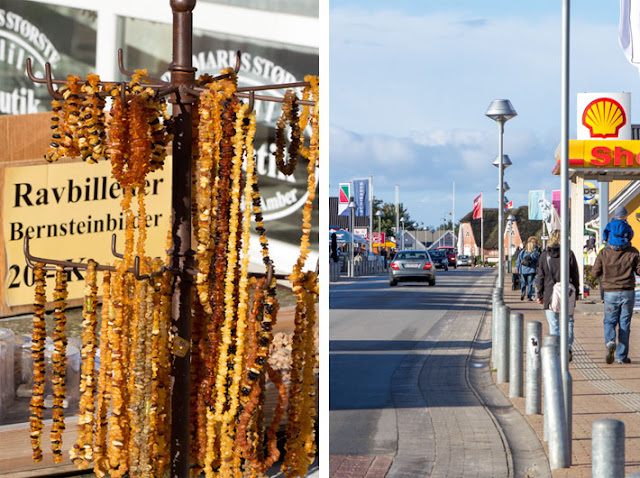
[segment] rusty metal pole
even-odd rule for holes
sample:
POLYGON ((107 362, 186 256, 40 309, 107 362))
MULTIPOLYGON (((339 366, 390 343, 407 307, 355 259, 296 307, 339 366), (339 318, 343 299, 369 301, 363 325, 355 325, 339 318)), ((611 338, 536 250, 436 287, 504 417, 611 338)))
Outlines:
POLYGON ((179 88, 172 100, 174 129, 172 185, 172 233, 171 268, 177 270, 172 302, 172 326, 174 334, 172 369, 173 379, 171 398, 171 478, 184 478, 189 476, 190 373, 191 307, 191 290, 193 281, 190 272, 194 262, 194 252, 191 247, 191 164, 192 108, 195 98, 185 93, 185 87, 193 87, 195 79, 195 70, 192 66, 192 13, 197 0, 170 0, 173 16, 173 60, 170 66, 172 86, 179 88))

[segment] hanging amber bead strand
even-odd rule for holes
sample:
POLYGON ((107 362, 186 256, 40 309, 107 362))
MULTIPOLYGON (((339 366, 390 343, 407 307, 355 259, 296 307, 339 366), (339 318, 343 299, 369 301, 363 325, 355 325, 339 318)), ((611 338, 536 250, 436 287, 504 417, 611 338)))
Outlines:
POLYGON ((111 118, 108 124, 108 147, 107 152, 109 156, 112 170, 112 175, 119 183, 124 176, 127 165, 126 163, 129 155, 129 141, 128 134, 129 126, 127 116, 125 109, 126 105, 122 100, 121 93, 121 89, 125 85, 110 85, 108 89, 109 93, 112 97, 112 107, 110 113, 111 118))
POLYGON ((107 452, 108 462, 108 472, 112 475, 122 477, 126 472, 126 461, 124 457, 124 443, 125 439, 123 427, 126 417, 126 375, 127 349, 124 343, 128 340, 124 332, 125 312, 124 296, 125 292, 125 279, 121 264, 117 264, 117 272, 113 274, 111 289, 112 303, 115 310, 115 316, 110 338, 112 371, 111 392, 111 414, 109 420, 109 436, 107 452))
POLYGON ((63 131, 63 124, 62 120, 63 114, 63 107, 61 101, 54 99, 51 102, 52 113, 51 118, 51 141, 45 153, 44 157, 47 162, 55 162, 61 157, 61 153, 60 149, 62 144, 64 132, 63 131))
POLYGON ((287 478, 304 475, 315 454, 315 435, 314 431, 315 403, 315 378, 313 374, 313 368, 315 364, 315 346, 314 337, 315 315, 315 303, 317 299, 317 276, 314 271, 304 274, 296 305, 295 326, 292 348, 291 382, 289 395, 290 399, 288 412, 286 452, 282 470, 287 478))
POLYGON ((311 120, 313 130, 307 167, 307 196, 303 210, 302 235, 300 245, 300 254, 290 276, 293 291, 297 297, 295 317, 295 328, 292 349, 292 366, 289 410, 288 414, 286 454, 283 469, 286 477, 295 476, 300 473, 306 474, 308 459, 312 449, 315 455, 314 431, 313 427, 315 414, 308 408, 314 406, 315 388, 315 379, 313 375, 313 365, 315 361, 315 343, 314 338, 315 316, 315 301, 317 297, 317 276, 313 273, 303 274, 303 269, 310 250, 310 237, 313 202, 315 198, 316 184, 315 172, 318 159, 317 129, 319 100, 317 96, 317 81, 310 78, 312 85, 312 94, 316 95, 316 102, 311 120))
POLYGON ((59 463, 63 461, 62 450, 62 434, 65 428, 64 417, 64 401, 66 397, 66 348, 67 344, 66 329, 66 299, 67 295, 66 282, 67 275, 62 266, 56 266, 56 283, 54 293, 54 327, 52 336, 54 349, 52 355, 53 395, 53 421, 50 435, 54 462, 59 463))
POLYGON ((242 268, 239 263, 238 238, 242 238, 240 215, 241 182, 245 140, 243 126, 247 105, 240 106, 238 102, 234 102, 236 110, 235 121, 235 133, 232 139, 234 154, 231 175, 232 180, 230 193, 231 199, 229 219, 229 238, 227 248, 227 268, 225 280, 225 319, 222 331, 222 347, 218 367, 216 409, 216 419, 221 421, 220 445, 221 449, 221 464, 220 473, 224 476, 235 476, 239 471, 239 461, 233 447, 233 438, 235 434, 236 417, 239 401, 239 391, 244 363, 248 303, 247 282, 248 257, 244 256, 247 261, 242 268), (224 363, 228 364, 226 379, 220 371, 224 363), (222 403, 226 404, 224 412, 218 416, 222 403), (226 400, 223 392, 226 387, 226 400))
POLYGON ((258 404, 261 391, 259 381, 261 373, 258 367, 263 368, 257 362, 258 353, 257 324, 257 316, 262 313, 264 302, 264 289, 266 282, 265 277, 254 281, 252 306, 247 326, 247 356, 241 389, 240 410, 236 438, 236 444, 244 459, 248 461, 251 457, 257 457, 257 447, 256 438, 253 432, 249 430, 249 423, 258 404))
POLYGON ((115 309, 111 300, 111 271, 104 271, 102 289, 103 295, 100 334, 100 366, 98 378, 98 390, 96 412, 95 446, 93 455, 94 459, 94 472, 100 478, 104 477, 108 473, 109 465, 106 454, 107 446, 108 420, 108 409, 111 396, 112 344, 114 332, 115 309))
POLYGON ((79 95, 82 81, 80 77, 73 75, 67 75, 66 88, 61 90, 64 100, 63 106, 65 119, 63 132, 62 145, 59 149, 61 157, 74 157, 79 156, 78 141, 78 134, 80 126, 80 99, 79 95))
POLYGON ((275 142, 276 146, 275 155, 276 166, 280 172, 287 176, 293 174, 297 164, 297 157, 300 151, 301 139, 301 133, 298 114, 298 106, 296 102, 296 93, 292 90, 287 90, 282 105, 282 113, 276 125, 276 135, 275 142), (287 164, 284 160, 284 153, 286 141, 286 130, 288 124, 291 129, 291 138, 288 149, 289 157, 287 164))
POLYGON ((158 405, 156 438, 154 443, 152 452, 155 476, 163 476, 168 470, 170 462, 170 452, 169 439, 171 435, 170 425, 171 421, 170 412, 171 408, 170 393, 171 370, 170 343, 170 331, 172 319, 172 297, 174 277, 173 273, 166 271, 161 277, 159 326, 158 337, 158 351, 157 401, 158 405))
MULTIPOLYGON (((309 160, 312 156, 315 158, 316 166, 318 166, 319 130, 319 110, 320 106, 319 95, 319 80, 318 76, 308 75, 303 79, 311 84, 303 89, 302 96, 303 101, 314 101, 315 103, 312 108, 308 105, 303 105, 300 115, 299 122, 300 131, 303 132, 308 125, 311 124, 311 131, 310 144, 308 149, 302 142, 300 146, 300 155, 309 160)), ((300 140, 304 140, 303 135, 300 140)))
POLYGON ((89 259, 85 279, 82 331, 82 347, 81 354, 82 358, 80 392, 80 399, 77 430, 78 436, 76 442, 70 452, 70 458, 79 469, 88 469, 93 458, 93 443, 95 411, 95 388, 97 384, 95 374, 95 358, 97 347, 97 301, 96 262, 89 259))
POLYGON ((42 460, 41 438, 43 425, 42 418, 44 407, 45 367, 45 350, 46 328, 45 318, 46 294, 45 288, 46 284, 44 264, 37 262, 34 266, 34 285, 35 291, 31 355, 33 363, 33 383, 30 404, 30 437, 33 453, 34 463, 42 460))
POLYGON ((94 74, 88 74, 81 90, 84 96, 81 102, 77 134, 77 142, 80 155, 85 162, 92 163, 96 163, 105 156, 106 142, 106 134, 104 126, 104 108, 106 103, 104 99, 99 95, 100 91, 99 76, 94 74))

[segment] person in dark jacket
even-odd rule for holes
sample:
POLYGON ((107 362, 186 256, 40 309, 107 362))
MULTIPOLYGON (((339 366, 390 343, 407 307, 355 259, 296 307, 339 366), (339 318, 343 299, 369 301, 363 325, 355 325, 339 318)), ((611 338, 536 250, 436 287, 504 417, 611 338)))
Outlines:
POLYGON ((532 241, 528 241, 525 247, 518 255, 516 261, 516 271, 520 274, 521 278, 520 282, 521 286, 521 300, 524 300, 526 294, 529 301, 534 301, 534 280, 536 275, 536 271, 539 258, 539 253, 535 251, 535 245, 532 241))
MULTIPOLYGON (((546 250, 540 256, 538 261, 537 274, 538 302, 543 306, 551 334, 559 335, 559 313, 550 310, 551 301, 553 292, 554 284, 560 281, 560 240, 561 236, 559 230, 555 230, 550 235, 546 250)), ((578 265, 573 251, 570 251, 569 264, 569 281, 574 287, 576 292, 576 296, 574 300, 578 300, 578 293, 580 282, 578 265)), ((568 338, 569 354, 569 361, 572 357, 571 349, 574 338, 573 330, 574 324, 573 313, 568 317, 569 334, 568 338)))
POLYGON ((614 363, 614 358, 617 363, 632 363, 628 356, 629 348, 630 324, 633 313, 635 298, 635 278, 634 273, 640 275, 640 263, 638 250, 632 246, 620 249, 607 245, 600 252, 596 258, 591 273, 594 278, 602 277, 601 287, 604 292, 604 338, 607 351, 606 358, 606 364, 614 363), (618 327, 618 342, 616 346, 616 327, 618 327))

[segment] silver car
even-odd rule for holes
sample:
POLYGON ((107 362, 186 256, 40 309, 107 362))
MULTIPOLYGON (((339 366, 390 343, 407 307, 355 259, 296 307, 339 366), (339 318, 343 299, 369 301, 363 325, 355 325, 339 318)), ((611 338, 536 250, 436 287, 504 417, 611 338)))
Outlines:
POLYGON ((427 251, 403 250, 397 252, 392 261, 389 268, 389 274, 390 286, 396 286, 399 281, 427 281, 433 287, 436 283, 436 274, 434 262, 427 251))
POLYGON ((458 255, 456 260, 457 262, 457 266, 471 266, 471 257, 468 255, 458 255))

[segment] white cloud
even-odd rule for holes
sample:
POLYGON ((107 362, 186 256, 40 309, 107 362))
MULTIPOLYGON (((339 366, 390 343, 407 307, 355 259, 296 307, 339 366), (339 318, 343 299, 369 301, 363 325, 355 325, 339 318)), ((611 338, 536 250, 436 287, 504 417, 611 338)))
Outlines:
MULTIPOLYGON (((513 166, 505 171, 505 180, 512 186, 507 195, 517 206, 526 204, 530 189, 559 189, 559 178, 551 175, 555 150, 560 138, 560 93, 561 81, 560 8, 554 15, 529 17, 485 17, 467 12, 451 12, 414 16, 395 12, 333 7, 330 18, 331 108, 331 148, 330 181, 332 186, 351 178, 373 175, 376 196, 390 203, 394 198, 394 185, 399 184, 401 199, 416 219, 436 225, 443 212, 452 210, 452 182, 456 181, 456 208, 458 217, 471 210, 473 198, 484 190, 486 207, 497 207, 497 169, 490 165, 497 156, 498 132, 496 124, 483 115, 493 98, 510 98, 519 115, 505 125, 504 152, 510 156, 513 166)), ((571 27, 570 135, 575 136, 575 95, 582 91, 632 91, 639 84, 637 70, 627 63, 617 43, 617 23, 602 24, 573 17, 571 27)), ((640 106, 640 94, 632 95, 632 110, 640 106)))

